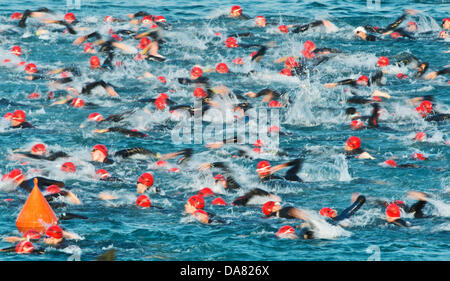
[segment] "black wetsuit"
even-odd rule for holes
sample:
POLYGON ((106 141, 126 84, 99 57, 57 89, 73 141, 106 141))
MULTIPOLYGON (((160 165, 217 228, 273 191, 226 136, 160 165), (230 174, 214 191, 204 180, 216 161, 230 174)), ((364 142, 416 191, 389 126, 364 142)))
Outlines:
POLYGON ((23 181, 19 186, 26 191, 30 193, 32 190, 34 186, 34 179, 36 178, 38 181, 38 186, 41 191, 46 190, 43 188, 45 188, 51 185, 56 185, 60 187, 64 187, 65 185, 63 182, 45 178, 41 177, 33 177, 33 178, 23 181))
POLYGON ((11 126, 10 128, 17 129, 34 128, 35 127, 28 122, 24 122, 20 124, 15 126, 11 126))
POLYGON ((53 161, 59 158, 63 158, 68 157, 70 156, 64 152, 60 151, 58 152, 51 152, 47 154, 49 155, 36 155, 31 153, 25 152, 21 152, 17 153, 33 159, 42 160, 53 161))
POLYGON ((256 196, 270 196, 270 193, 258 188, 254 188, 256 189, 253 189, 249 192, 235 199, 232 203, 233 205, 238 206, 246 206, 247 204, 250 200, 251 199, 256 196))
POLYGON ((240 189, 241 187, 232 176, 228 166, 224 163, 222 162, 213 162, 215 163, 211 163, 211 166, 216 168, 220 168, 223 171, 225 179, 226 179, 226 189, 229 190, 233 190, 240 189))
POLYGON ((293 29, 290 31, 293 33, 299 33, 304 32, 311 28, 323 25, 323 21, 321 20, 317 20, 319 21, 315 21, 308 24, 302 25, 295 25, 293 29))
POLYGON ((341 221, 349 218, 357 212, 365 202, 366 200, 365 196, 361 195, 355 200, 355 202, 354 203, 339 214, 338 216, 331 218, 331 223, 333 224, 337 224, 341 221))
POLYGON ((289 219, 297 219, 297 218, 290 215, 290 211, 296 208, 294 207, 286 206, 288 207, 284 207, 276 212, 272 212, 269 216, 270 217, 275 217, 289 219))

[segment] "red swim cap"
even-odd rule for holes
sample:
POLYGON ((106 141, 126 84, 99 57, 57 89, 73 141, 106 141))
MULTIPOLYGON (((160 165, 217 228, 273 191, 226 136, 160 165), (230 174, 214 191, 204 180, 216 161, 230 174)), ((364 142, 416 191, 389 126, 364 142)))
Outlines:
POLYGON ((216 174, 218 175, 214 176, 214 180, 217 181, 226 181, 226 178, 222 175, 220 174, 216 174))
POLYGON ((205 205, 205 203, 203 197, 198 195, 194 195, 189 198, 187 202, 192 206, 197 209, 203 209, 205 205))
POLYGON ((85 104, 83 100, 79 98, 74 98, 71 103, 71 106, 74 107, 79 108, 84 106, 85 104))
POLYGON ((414 153, 412 156, 413 159, 424 160, 428 159, 426 157, 425 158, 423 154, 419 153, 414 153))
POLYGON ((193 77, 199 78, 200 77, 203 75, 203 70, 199 67, 193 67, 190 72, 190 75, 193 77))
POLYGON ((277 231, 276 236, 280 238, 282 238, 288 236, 292 234, 295 234, 295 230, 292 226, 286 225, 284 226, 283 226, 277 231))
POLYGON ((399 79, 406 79, 408 76, 402 73, 399 73, 395 76, 399 79))
POLYGON ((214 205, 227 205, 226 201, 220 197, 217 197, 219 198, 214 198, 216 199, 212 200, 211 204, 214 205))
POLYGON ((22 13, 18 12, 14 12, 11 16, 10 18, 14 20, 20 20, 22 17, 22 13))
POLYGON ((167 98, 163 96, 159 96, 154 102, 155 107, 159 110, 164 110, 167 105, 167 98))
POLYGON ((4 119, 9 120, 11 120, 13 117, 13 113, 12 112, 8 112, 4 115, 4 119))
POLYGON ((291 68, 295 67, 299 67, 300 65, 295 59, 294 57, 288 57, 286 61, 285 62, 285 66, 287 67, 291 67, 291 68))
POLYGON ((289 31, 288 27, 285 25, 281 25, 277 28, 283 33, 288 33, 289 31))
POLYGON ((270 133, 273 132, 280 132, 280 128, 277 126, 272 126, 268 128, 268 132, 270 133))
POLYGON ((150 200, 148 196, 143 194, 144 195, 141 195, 137 198, 136 203, 138 206, 142 207, 147 208, 151 206, 151 204, 150 200))
POLYGON ((33 252, 34 248, 33 244, 29 241, 22 241, 16 245, 15 249, 16 253, 23 254, 25 254, 33 252))
POLYGON ((269 102, 269 107, 273 107, 278 108, 283 106, 282 103, 279 102, 275 100, 273 100, 269 102))
POLYGON ((258 139, 258 141, 257 139, 253 145, 257 147, 259 147, 263 146, 263 142, 262 141, 258 139))
POLYGON ((424 109, 426 113, 431 113, 431 112, 433 108, 433 106, 431 102, 427 100, 425 100, 421 102, 420 107, 424 109))
POLYGON ((153 17, 149 16, 144 16, 142 19, 142 23, 145 24, 149 24, 153 22, 153 17))
POLYGON ((46 190, 49 194, 55 194, 61 192, 61 190, 59 186, 55 185, 51 185, 47 187, 46 190))
POLYGON ((280 75, 291 76, 292 76, 292 74, 291 70, 284 68, 286 69, 282 69, 279 73, 280 75))
POLYGON ((61 169, 63 171, 69 173, 75 173, 76 171, 76 166, 71 162, 64 162, 66 163, 62 164, 61 169))
POLYGON ((104 120, 104 117, 100 114, 96 112, 89 114, 88 119, 90 121, 94 121, 99 122, 104 120))
POLYGON ((393 32, 392 34, 391 32, 391 37, 394 39, 400 38, 401 36, 402 35, 398 32, 393 32))
POLYGON ((166 22, 166 18, 165 20, 164 16, 159 15, 161 16, 156 16, 154 20, 156 22, 166 22))
POLYGON ((30 230, 26 231, 23 235, 24 238, 32 240, 37 240, 41 238, 41 236, 39 232, 35 230, 30 230))
POLYGON ((389 64, 389 59, 387 57, 383 56, 382 56, 378 59, 377 64, 377 66, 382 67, 388 66, 389 64))
POLYGON ((388 205, 385 212, 386 216, 393 218, 400 218, 401 215, 399 206, 393 203, 392 203, 388 205))
POLYGON ((243 62, 242 58, 238 57, 240 58, 235 58, 232 62, 235 64, 241 65, 245 63, 243 62))
POLYGON ((417 140, 422 141, 426 139, 427 137, 426 133, 422 132, 418 132, 415 137, 414 139, 417 140))
POLYGON ((216 70, 219 73, 225 74, 223 73, 228 73, 229 69, 228 71, 228 66, 224 63, 219 63, 218 65, 217 63, 216 70))
POLYGON ((148 173, 143 173, 138 179, 138 183, 144 184, 145 186, 150 187, 153 185, 154 180, 152 174, 148 173))
POLYGON ((36 99, 40 98, 40 94, 38 93, 32 93, 28 95, 27 98, 30 99, 36 99))
POLYGON ((12 119, 13 120, 20 122, 25 122, 26 120, 26 115, 24 111, 20 110, 16 110, 13 114, 12 119))
POLYGON ((361 141, 358 137, 352 136, 347 140, 346 145, 353 150, 356 149, 360 148, 361 146, 361 141))
POLYGON ((209 221, 209 217, 208 213, 203 210, 199 209, 195 211, 192 214, 195 218, 203 223, 205 223, 209 221))
POLYGON ((13 46, 11 50, 11 53, 17 56, 21 56, 21 47, 19 46, 13 46))
POLYGON ((94 69, 100 67, 100 59, 96 56, 92 56, 90 59, 90 67, 94 69))
POLYGON ((231 48, 235 48, 239 46, 237 43, 237 42, 236 38, 232 37, 230 37, 226 39, 225 42, 226 47, 231 48))
POLYGON ((97 144, 99 145, 95 145, 92 149, 92 151, 98 150, 103 153, 106 158, 108 155, 108 150, 106 146, 101 144, 97 144))
POLYGON ((334 216, 336 213, 337 212, 333 209, 328 207, 324 207, 326 208, 323 208, 319 211, 320 215, 330 217, 330 218, 334 216))
POLYGON ((72 22, 76 20, 75 14, 71 12, 70 12, 66 14, 65 13, 64 20, 68 22, 72 22))
POLYGON ((260 161, 257 165, 257 171, 258 175, 262 176, 266 176, 270 174, 270 169, 271 167, 269 162, 267 161, 260 161))
POLYGON ((265 26, 266 24, 266 18, 263 16, 258 16, 255 18, 255 22, 257 25, 261 25, 265 26), (261 24, 257 23, 260 22, 261 22, 261 24))
POLYGON ((31 151, 32 152, 35 154, 37 154, 42 155, 46 153, 46 146, 44 144, 40 143, 38 144, 34 144, 36 145, 32 146, 31 151))
POLYGON ((142 37, 138 46, 139 49, 145 49, 151 42, 151 40, 147 37, 143 37, 143 39, 142 37))
POLYGON ((194 90, 193 96, 197 98, 205 98, 207 95, 206 91, 202 88, 199 88, 199 87, 194 90))
POLYGON ((447 23, 445 22, 450 21, 450 18, 445 18, 442 20, 442 24, 447 23))
POLYGON ((242 14, 242 8, 240 6, 236 5, 232 6, 231 10, 231 14, 235 14, 240 15, 242 14))
POLYGON ((113 22, 114 18, 111 16, 106 16, 104 19, 105 22, 113 22))
POLYGON ((278 204, 279 204, 278 202, 270 201, 269 201, 264 204, 263 204, 262 208, 262 212, 267 216, 269 216, 272 212, 273 207, 278 204))
POLYGON ((20 182, 20 181, 25 179, 25 177, 21 170, 19 169, 14 169, 8 174, 8 178, 16 182, 20 182))
POLYGON ((304 45, 304 50, 308 51, 309 52, 314 51, 312 50, 316 49, 316 46, 314 42, 310 40, 309 40, 305 42, 304 45))
POLYGON ((363 75, 359 77, 356 82, 357 82, 357 84, 363 85, 367 85, 369 81, 369 78, 367 76, 363 75))
POLYGON ((167 162, 162 160, 158 160, 156 163, 157 166, 166 166, 167 164, 167 162))
POLYGON ((198 194, 199 196, 206 197, 214 195, 214 193, 210 188, 206 187, 202 189, 201 189, 198 194))
POLYGON ((165 77, 163 76, 158 76, 157 79, 162 83, 166 83, 167 82, 165 77))
POLYGON ((100 179, 104 179, 110 177, 110 174, 104 169, 100 169, 95 172, 97 173, 95 174, 100 175, 100 179))
POLYGON ((93 44, 91 43, 85 43, 84 46, 84 53, 86 53, 90 50, 93 49, 93 44))
POLYGON ((25 66, 25 71, 28 73, 36 73, 38 70, 35 64, 34 63, 30 63, 25 66))
POLYGON ((366 125, 361 121, 362 120, 356 119, 352 121, 350 125, 353 130, 357 130, 362 128, 366 125))
POLYGON ((384 163, 389 166, 393 167, 397 167, 397 165, 396 161, 395 161, 391 159, 390 160, 386 160, 384 163))
POLYGON ((46 235, 53 238, 59 239, 63 237, 63 232, 62 228, 57 225, 52 225, 54 226, 50 226, 46 231, 46 235))

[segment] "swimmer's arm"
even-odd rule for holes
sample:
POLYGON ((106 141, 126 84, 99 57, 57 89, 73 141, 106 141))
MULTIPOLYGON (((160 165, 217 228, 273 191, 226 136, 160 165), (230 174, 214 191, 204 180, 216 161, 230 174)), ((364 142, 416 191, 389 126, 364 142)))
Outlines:
POLYGON ((300 164, 301 167, 302 159, 296 159, 282 164, 277 165, 271 168, 270 173, 272 174, 285 168, 293 166, 296 167, 300 164))
POLYGON ((372 159, 370 160, 376 159, 367 152, 364 152, 359 155, 354 158, 363 159, 372 159))
POLYGON ((388 93, 377 90, 375 90, 372 94, 373 97, 383 97, 388 99, 392 98, 391 97, 388 93))
POLYGON ((296 208, 291 208, 288 212, 289 215, 296 218, 306 221, 308 221, 308 217, 304 211, 296 208))
POLYGON ((407 15, 405 14, 403 14, 392 23, 385 28, 383 35, 389 34, 390 32, 396 28, 403 22, 407 15))
POLYGON ((233 143, 237 143, 238 141, 237 137, 233 137, 235 138, 225 139, 223 139, 222 142, 219 142, 209 143, 205 145, 208 148, 212 149, 216 149, 221 147, 225 144, 233 143))
POLYGON ((69 102, 75 98, 69 95, 67 97, 61 100, 55 102, 50 105, 51 106, 59 105, 68 103, 69 102))
POLYGON ((449 74, 450 74, 450 68, 444 68, 444 69, 437 71, 432 72, 426 75, 425 78, 425 79, 430 80, 435 79, 438 75, 449 74))
POLYGON ((18 24, 19 27, 24 28, 26 27, 26 21, 30 15, 31 13, 31 11, 27 9, 23 14, 21 19, 18 24))
POLYGON ((103 192, 101 193, 99 193, 98 198, 101 200, 115 200, 119 198, 120 197, 114 196, 113 195, 103 192))
POLYGON ((67 195, 65 196, 70 202, 71 203, 75 205, 81 205, 82 203, 78 197, 73 193, 71 191, 67 191, 67 195))
POLYGON ((14 243, 25 240, 25 238, 21 237, 17 237, 13 236, 11 237, 7 237, 3 239, 5 241, 10 243, 14 243))

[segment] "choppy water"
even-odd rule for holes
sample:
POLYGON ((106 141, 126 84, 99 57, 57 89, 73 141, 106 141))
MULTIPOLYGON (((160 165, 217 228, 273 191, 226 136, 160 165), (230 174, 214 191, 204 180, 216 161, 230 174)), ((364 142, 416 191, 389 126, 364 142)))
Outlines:
MULTIPOLYGON (((21 44, 24 59, 49 69, 75 63, 84 74, 72 85, 80 89, 84 83, 100 78, 112 83, 120 95, 120 99, 110 99, 101 89, 85 99, 102 107, 77 109, 66 105, 51 107, 47 99, 27 100, 29 93, 37 92, 45 97, 50 89, 46 81, 26 81, 21 71, 0 66, 1 114, 19 109, 25 110, 28 119, 37 129, 13 131, 5 119, 0 124, 0 171, 4 174, 18 166, 32 176, 34 165, 23 166, 6 158, 17 148, 28 149, 37 142, 44 142, 53 150, 62 150, 73 156, 70 160, 78 166, 77 174, 68 176, 58 170, 63 161, 37 166, 51 178, 62 180, 81 200, 83 205, 54 210, 58 213, 66 211, 87 216, 88 220, 62 221, 64 228, 79 235, 82 239, 72 242, 73 246, 63 251, 48 248, 44 256, 1 254, 0 260, 66 260, 77 255, 83 260, 92 260, 109 248, 116 248, 118 260, 368 260, 379 248, 380 260, 449 260, 449 194, 450 190, 449 155, 449 123, 427 123, 415 114, 414 107, 405 103, 409 98, 433 94, 441 112, 450 112, 447 77, 440 77, 433 81, 409 79, 399 80, 392 75, 387 76, 386 86, 379 88, 392 94, 392 98, 382 104, 381 124, 391 129, 366 130, 355 132, 350 129, 343 113, 347 105, 340 103, 344 96, 341 86, 331 91, 323 87, 324 83, 376 73, 376 59, 382 55, 390 57, 406 51, 429 63, 432 70, 441 69, 449 63, 449 41, 429 39, 365 42, 352 37, 352 29, 365 24, 385 26, 394 21, 405 7, 421 10, 423 14, 416 18, 422 29, 438 35, 442 18, 448 17, 450 6, 447 1, 404 1, 393 3, 381 3, 380 10, 367 8, 366 1, 246 1, 241 3, 224 1, 151 1, 80 1, 80 9, 71 9, 85 26, 107 33, 103 18, 107 15, 121 17, 142 10, 165 16, 172 28, 164 33, 167 42, 159 52, 168 58, 166 63, 132 61, 132 55, 118 55, 126 67, 102 74, 89 70, 89 55, 83 53, 82 47, 71 46, 75 36, 57 33, 39 37, 34 35, 38 26, 30 23, 24 36, 8 32, 12 23, 9 19, 10 13, 44 6, 64 14, 68 8, 59 1, 9 1, 0 12, 0 59, 11 58, 8 50, 14 45, 21 44), (272 155, 260 155, 277 163, 305 155, 305 164, 299 175, 305 182, 301 184, 258 183, 255 173, 256 160, 229 158, 232 147, 211 151, 200 145, 173 145, 170 130, 155 130, 158 124, 173 126, 169 113, 154 113, 151 119, 142 114, 130 122, 130 127, 145 131, 151 137, 147 139, 128 138, 114 133, 100 135, 92 133, 93 127, 78 128, 90 113, 96 111, 105 116, 144 106, 135 100, 144 97, 154 97, 166 91, 172 99, 181 103, 192 103, 192 87, 181 86, 175 78, 187 76, 190 68, 196 64, 211 67, 222 61, 227 63, 234 74, 226 76, 205 73, 213 82, 222 83, 235 90, 258 91, 266 87, 288 90, 293 101, 289 108, 281 110, 281 128, 290 135, 280 137, 280 145, 289 155, 275 161, 272 155), (209 186, 229 202, 251 188, 259 187, 281 196, 284 203, 317 213, 320 208, 328 206, 341 210, 350 204, 351 193, 359 192, 371 197, 406 200, 406 192, 413 189, 427 192, 433 198, 426 210, 433 218, 412 221, 415 226, 406 230, 384 223, 382 208, 366 205, 350 220, 350 227, 344 229, 323 225, 320 233, 327 238, 309 241, 276 239, 275 232, 284 224, 297 224, 293 221, 263 219, 259 204, 247 207, 211 206, 208 197, 206 210, 225 220, 225 224, 202 225, 183 215, 185 200, 205 186, 209 186), (104 183, 90 178, 96 169, 88 163, 90 147, 103 142, 112 152, 129 147, 140 146, 163 153, 192 147, 196 154, 188 168, 183 168, 180 173, 170 173, 145 160, 126 160, 107 168, 111 174, 125 179, 125 183, 104 183), (306 79, 288 78, 278 75, 282 65, 272 64, 273 60, 283 56, 298 55, 305 40, 314 40, 318 47, 338 48, 346 52, 318 67, 318 71, 306 79), (253 20, 238 22, 221 18, 233 4, 240 4, 249 16, 264 15, 270 23, 309 23, 315 19, 328 19, 340 29, 336 33, 311 32, 281 36, 275 26, 262 29, 254 27, 253 20), (230 62, 239 55, 247 61, 253 49, 225 49, 222 38, 215 37, 216 32, 225 33, 251 31, 255 36, 243 42, 276 42, 276 47, 270 49, 259 65, 236 66, 230 62), (210 160, 229 162, 237 181, 245 188, 237 193, 228 193, 212 185, 212 179, 196 171, 197 165, 210 160), (135 183, 138 176, 147 171, 154 173, 155 185, 163 190, 162 194, 149 193, 152 203, 165 209, 142 209, 135 207, 135 183), (344 159, 343 144, 350 135, 357 135, 376 160, 344 159), (430 158, 417 169, 395 169, 378 165, 390 157, 395 157, 398 163, 409 163, 413 152, 421 152, 430 158), (137 79, 146 69, 157 76, 164 75, 169 82, 163 86, 157 81, 137 79), (99 201, 97 196, 102 190, 118 195, 122 198, 112 202, 99 201), (425 131, 430 137, 428 141, 417 143, 411 140, 418 131, 425 131), (253 77, 244 76, 253 67, 258 73, 253 77)), ((2 238, 17 234, 15 220, 26 197, 25 192, 8 190, 2 186, 0 197, 0 234, 2 238), (10 203, 2 199, 13 198, 10 203)), ((362 113, 369 114, 370 106, 356 106, 362 113)), ((413 71, 401 67, 401 71, 412 77, 413 71)), ((0 242, 2 249, 11 245, 5 242, 0 242)))

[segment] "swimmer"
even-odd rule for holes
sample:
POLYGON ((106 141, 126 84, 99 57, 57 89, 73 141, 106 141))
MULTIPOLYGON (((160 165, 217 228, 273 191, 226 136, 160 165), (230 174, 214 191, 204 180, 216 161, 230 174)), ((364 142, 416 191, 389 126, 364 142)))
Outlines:
POLYGON ((24 111, 20 110, 16 110, 13 114, 11 120, 11 128, 16 129, 34 128, 34 126, 30 124, 30 123, 26 121, 26 115, 24 111))
POLYGON ((358 196, 352 196, 352 205, 343 210, 340 214, 335 210, 331 208, 327 207, 321 209, 319 213, 323 216, 330 218, 329 222, 334 225, 338 224, 342 226, 343 226, 347 225, 342 221, 349 218, 357 212, 362 206, 365 202, 366 200, 365 196, 361 195, 356 195, 358 196))
POLYGON ((352 157, 354 156, 355 158, 362 159, 375 159, 375 158, 361 148, 361 139, 355 136, 350 136, 346 142, 345 147, 345 152, 347 156, 347 158, 352 157))
POLYGON ((45 190, 48 186, 55 185, 59 187, 64 187, 65 185, 63 182, 42 177, 38 176, 39 177, 34 177, 30 179, 26 179, 26 175, 19 169, 14 169, 9 173, 5 175, 3 180, 6 180, 13 184, 15 187, 19 187, 28 192, 30 194, 34 186, 34 179, 38 179, 38 186, 41 191, 45 190))
POLYGON ((285 179, 289 181, 293 181, 302 182, 302 181, 297 175, 302 166, 303 159, 299 159, 291 160, 291 161, 271 167, 270 163, 266 160, 258 162, 257 167, 257 173, 259 177, 262 182, 275 179, 285 179), (273 174, 280 170, 287 168, 290 167, 286 173, 284 177, 281 177, 273 174))
POLYGON ((32 146, 29 152, 23 152, 16 150, 12 151, 15 153, 11 156, 15 159, 24 157, 39 160, 54 161, 60 158, 65 158, 70 156, 64 152, 60 151, 55 152, 51 151, 48 151, 46 145, 42 143, 39 143, 32 146))

